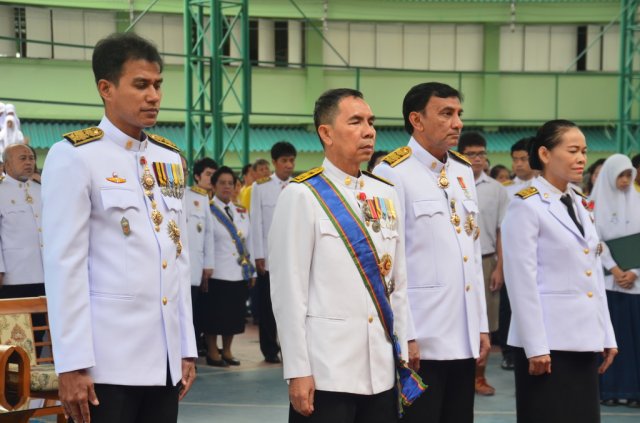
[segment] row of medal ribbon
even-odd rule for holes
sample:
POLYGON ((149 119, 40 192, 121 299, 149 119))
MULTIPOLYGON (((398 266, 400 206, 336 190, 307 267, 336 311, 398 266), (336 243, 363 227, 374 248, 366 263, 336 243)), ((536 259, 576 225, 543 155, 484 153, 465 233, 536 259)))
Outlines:
POLYGON ((153 162, 153 169, 159 186, 163 195, 180 199, 183 198, 185 189, 185 183, 183 170, 181 164, 173 163, 153 162))
POLYGON ((366 198, 366 194, 364 192, 360 192, 358 197, 366 226, 371 226, 375 232, 379 232, 383 226, 388 229, 397 229, 397 216, 392 199, 378 197, 366 198))

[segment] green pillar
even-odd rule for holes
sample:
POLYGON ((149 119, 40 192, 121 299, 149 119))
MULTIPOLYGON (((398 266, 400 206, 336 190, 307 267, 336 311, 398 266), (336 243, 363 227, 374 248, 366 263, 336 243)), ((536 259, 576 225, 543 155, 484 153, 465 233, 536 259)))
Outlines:
POLYGON ((498 74, 499 70, 500 38, 500 26, 496 24, 484 24, 483 66, 485 71, 483 85, 483 111, 482 115, 484 119, 494 119, 499 109, 499 94, 500 86, 499 84, 500 78, 498 74))
POLYGON ((305 31, 306 43, 305 49, 307 67, 306 68, 306 108, 305 112, 312 113, 316 99, 325 91, 324 74, 324 68, 318 65, 323 65, 323 40, 319 33, 310 26, 313 26, 322 32, 322 23, 319 21, 307 21, 307 27, 305 31))

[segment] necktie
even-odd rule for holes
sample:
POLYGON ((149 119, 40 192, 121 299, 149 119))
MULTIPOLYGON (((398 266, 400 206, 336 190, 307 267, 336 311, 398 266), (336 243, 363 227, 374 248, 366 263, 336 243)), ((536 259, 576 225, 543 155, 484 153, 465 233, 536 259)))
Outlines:
POLYGON ((234 220, 229 206, 225 206, 225 208, 224 208, 226 213, 232 222, 234 221, 232 220, 234 220))
POLYGON ((569 194, 563 194, 560 199, 562 203, 566 206, 568 212, 571 218, 576 225, 582 235, 584 236, 584 230, 582 226, 579 222, 575 213, 574 207, 573 206, 573 202, 569 194))

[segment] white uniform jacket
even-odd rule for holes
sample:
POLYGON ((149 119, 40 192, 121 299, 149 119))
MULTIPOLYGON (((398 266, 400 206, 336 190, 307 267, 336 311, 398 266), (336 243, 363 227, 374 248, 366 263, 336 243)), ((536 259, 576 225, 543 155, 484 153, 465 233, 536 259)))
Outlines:
POLYGON ((270 176, 268 180, 259 180, 253 183, 252 189, 250 213, 251 217, 251 229, 253 246, 254 260, 259 259, 265 259, 266 270, 269 270, 268 259, 268 234, 272 221, 275 207, 279 196, 283 189, 287 186, 291 179, 284 181, 280 180, 275 173, 270 176))
POLYGON ((187 212, 186 218, 188 228, 189 250, 189 255, 191 271, 191 286, 198 286, 201 284, 203 269, 214 269, 214 251, 213 218, 209 206, 209 199, 206 191, 194 186, 189 189, 185 192, 185 201, 187 212))
MULTIPOLYGON (((153 143, 147 138, 143 141, 133 140, 118 129, 105 116, 98 127, 105 132, 101 139, 74 144, 63 140, 52 147, 46 159, 43 176, 43 223, 45 284, 47 295, 56 373, 88 368, 95 383, 127 385, 166 385, 168 360, 173 383, 177 384, 182 375, 181 358, 197 356, 191 308, 188 252, 186 248, 178 255, 178 239, 172 239, 170 228, 175 223, 180 230, 182 244, 187 246, 186 223, 182 199, 163 194, 154 175, 153 202, 144 194, 142 185, 143 163, 147 163, 153 176, 153 162, 177 164, 181 170, 179 155, 173 150, 153 143), (151 216, 153 204, 163 219, 156 232, 151 216)), ((85 132, 95 134, 98 130, 89 128, 85 132)))
MULTIPOLYGON (((310 189, 302 183, 291 183, 282 193, 277 204, 269 236, 269 256, 271 263, 271 295, 283 357, 285 379, 313 376, 316 389, 328 391, 370 395, 391 389, 395 383, 395 368, 393 350, 368 292, 354 262, 338 232, 310 189)), ((390 254, 392 263, 390 278, 395 280, 395 289, 391 295, 391 305, 394 315, 394 327, 406 360, 407 341, 405 331, 408 315, 406 295, 406 277, 402 222, 395 228, 383 226, 380 232, 374 232, 370 224, 368 231, 380 258, 385 254, 390 254)), ((356 215, 363 216, 356 197, 362 191, 368 198, 379 197, 391 200, 400 216, 401 207, 391 186, 369 176, 350 177, 325 159, 323 165, 325 174, 338 189, 356 215)))
POLYGON ((505 276, 512 310, 512 318, 508 339, 510 345, 524 348, 527 357, 549 354, 550 350, 571 351, 601 351, 605 348, 617 347, 607 305, 600 254, 602 248, 589 212, 581 203, 581 197, 571 190, 578 218, 583 226, 585 235, 581 234, 560 199, 561 193, 538 176, 522 199, 518 194, 511 202, 502 225, 502 234, 505 276))
POLYGON ((431 155, 412 138, 408 144, 409 150, 404 147, 395 152, 403 151, 407 157, 393 167, 384 161, 373 171, 394 183, 405 214, 405 225, 408 283, 408 296, 415 329, 408 339, 416 339, 420 348, 422 360, 444 360, 465 359, 479 356, 480 334, 488 332, 488 327, 482 270, 481 249, 477 228, 479 211, 474 178, 471 167, 450 152, 444 164, 431 155), (449 184, 446 189, 440 188, 437 182, 443 167, 446 167, 446 174, 449 184), (459 218, 458 226, 452 223, 453 218, 452 201, 455 201, 455 213, 459 218), (467 232, 465 225, 469 219, 473 219, 473 228, 467 232))
MULTIPOLYGON (((243 276, 242 268, 238 261, 239 257, 235 243, 229 232, 223 224, 213 214, 213 234, 215 245, 215 262, 216 266, 212 278, 228 281, 243 281, 243 276)), ((253 256, 251 250, 251 243, 252 235, 250 230, 251 226, 249 218, 249 213, 241 206, 231 203, 225 204, 221 200, 214 196, 212 203, 225 213, 225 206, 229 206, 229 210, 233 218, 233 222, 241 238, 244 238, 244 244, 250 256, 250 261, 253 262, 253 256)))
POLYGON ((44 282, 42 255, 41 213, 42 208, 41 197, 41 186, 33 181, 21 182, 7 175, 0 183, 0 272, 4 273, 3 285, 16 285, 40 283, 44 282))

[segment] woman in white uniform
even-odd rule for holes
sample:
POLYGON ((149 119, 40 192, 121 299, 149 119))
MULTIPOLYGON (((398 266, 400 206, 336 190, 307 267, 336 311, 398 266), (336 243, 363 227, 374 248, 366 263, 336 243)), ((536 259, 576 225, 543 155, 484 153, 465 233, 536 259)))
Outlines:
MULTIPOLYGON (((640 403, 640 284, 637 278, 640 273, 640 269, 621 269, 614 259, 606 244, 602 256, 602 262, 608 274, 605 278, 606 291, 611 318, 621 352, 609 371, 600 378, 601 399, 605 405, 617 405, 621 399, 625 399, 628 406, 638 408, 640 403)), ((614 154, 605 161, 595 185, 591 199, 595 206, 594 211, 596 228, 602 241, 609 241, 640 233, 640 197, 632 185, 636 175, 636 170, 627 156, 620 154, 614 154)), ((633 251, 638 252, 637 248, 629 247, 633 251)))
POLYGON ((529 187, 521 190, 511 202, 502 226, 505 274, 512 310, 508 343, 515 347, 515 370, 517 415, 519 423, 530 422, 596 423, 600 421, 598 375, 607 369, 618 351, 607 306, 601 260, 602 247, 587 203, 571 184, 580 182, 586 162, 586 143, 584 135, 574 123, 563 120, 553 120, 542 125, 532 143, 529 158, 531 168, 543 172, 529 187), (603 353, 604 359, 599 366, 599 353, 603 353))

